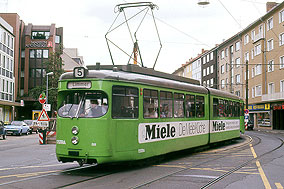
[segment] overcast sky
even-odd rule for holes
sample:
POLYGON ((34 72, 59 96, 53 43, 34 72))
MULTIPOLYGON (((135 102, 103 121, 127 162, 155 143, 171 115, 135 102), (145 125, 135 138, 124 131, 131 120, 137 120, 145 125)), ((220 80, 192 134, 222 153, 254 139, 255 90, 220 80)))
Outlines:
MULTIPOLYGON (((210 4, 204 7, 198 5, 198 0, 180 0, 176 1, 168 0, 152 0, 160 9, 155 9, 154 13, 160 37, 163 47, 157 62, 156 70, 172 73, 189 59, 196 56, 200 53, 202 48, 209 50, 219 43, 235 34, 266 13, 266 0, 209 0, 210 4)), ((64 47, 69 48, 78 48, 79 55, 83 56, 86 65, 93 65, 97 62, 104 64, 111 64, 111 61, 105 39, 105 35, 118 13, 113 12, 115 5, 128 2, 134 2, 127 0, 105 0, 101 1, 95 0, 51 0, 47 1, 39 0, 0 0, 0 12, 7 12, 18 13, 20 17, 26 24, 31 23, 35 25, 49 25, 54 22, 57 27, 63 27, 64 31, 64 47)), ((155 61, 159 48, 158 38, 151 18, 148 14, 137 33, 144 65, 148 67, 152 67, 155 61)), ((112 32, 109 36, 112 41, 128 53, 131 53, 133 45, 127 28, 126 25, 112 32)), ((122 52, 111 46, 113 52, 115 64, 126 64, 129 58, 122 52)), ((129 23, 131 31, 135 31, 140 20, 142 13, 136 19, 132 19, 129 23)), ((127 16, 130 16, 141 10, 136 8, 126 12, 127 16)), ((122 23, 123 15, 121 13, 116 24, 122 23)))

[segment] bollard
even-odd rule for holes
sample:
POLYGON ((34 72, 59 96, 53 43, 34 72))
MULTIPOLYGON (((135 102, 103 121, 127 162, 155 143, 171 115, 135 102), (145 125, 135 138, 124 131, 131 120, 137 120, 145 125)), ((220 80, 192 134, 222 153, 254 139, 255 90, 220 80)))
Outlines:
POLYGON ((42 145, 46 144, 46 131, 47 133, 46 129, 39 129, 39 144, 42 145))

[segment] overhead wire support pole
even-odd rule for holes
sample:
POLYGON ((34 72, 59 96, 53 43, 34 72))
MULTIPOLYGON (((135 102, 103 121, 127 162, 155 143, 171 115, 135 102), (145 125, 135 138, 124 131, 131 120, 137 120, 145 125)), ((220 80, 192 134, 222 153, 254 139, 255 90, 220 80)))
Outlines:
POLYGON ((246 89, 246 109, 248 109, 248 60, 246 60, 246 85, 245 83, 246 89))
POLYGON ((153 66, 153 70, 154 69, 158 59, 160 53, 162 48, 162 44, 160 38, 157 26, 154 15, 152 8, 151 10, 153 19, 157 33, 160 45, 160 48, 157 55, 155 62, 153 66))

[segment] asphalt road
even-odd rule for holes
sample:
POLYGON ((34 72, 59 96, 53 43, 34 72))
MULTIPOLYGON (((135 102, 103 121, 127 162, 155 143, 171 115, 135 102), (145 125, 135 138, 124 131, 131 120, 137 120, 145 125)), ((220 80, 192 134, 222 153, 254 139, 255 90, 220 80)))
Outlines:
POLYGON ((284 132, 280 133, 249 131, 240 139, 222 145, 209 148, 203 148, 196 151, 190 150, 178 153, 174 153, 168 156, 162 158, 156 158, 145 164, 123 165, 93 166, 89 166, 79 167, 77 163, 68 163, 64 164, 57 162, 55 154, 55 145, 50 144, 46 145, 39 145, 37 134, 25 136, 8 136, 6 140, 0 140, 0 188, 95 188, 206 188, 283 188, 284 184, 284 148, 283 144, 284 136, 284 132))

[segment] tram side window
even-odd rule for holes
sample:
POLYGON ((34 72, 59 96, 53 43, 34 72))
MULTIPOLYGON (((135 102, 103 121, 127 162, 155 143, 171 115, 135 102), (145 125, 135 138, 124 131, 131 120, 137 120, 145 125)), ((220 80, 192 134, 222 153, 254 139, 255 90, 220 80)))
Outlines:
POLYGON ((144 118, 158 118, 158 91, 155 90, 145 89, 143 91, 143 110, 144 118))
POLYGON ((213 98, 213 117, 218 117, 219 115, 219 100, 217 98, 213 98))
POLYGON ((219 99, 219 103, 218 107, 219 111, 219 117, 226 117, 225 108, 226 110, 225 101, 221 99, 219 99))
POLYGON ((133 119, 138 118, 138 105, 139 103, 138 88, 131 87, 117 86, 113 86, 112 93, 112 118, 124 118, 133 119))
POLYGON ((186 95, 186 116, 187 118, 194 117, 195 117, 195 96, 193 95, 186 95))
POLYGON ((196 117, 204 117, 204 110, 205 112, 204 105, 204 97, 202 96, 196 96, 196 117))
POLYGON ((170 92, 161 91, 160 94, 160 117, 163 118, 171 118, 172 116, 173 107, 172 106, 172 93, 170 92))
POLYGON ((174 117, 177 118, 183 118, 184 116, 184 94, 178 93, 174 93, 174 117))
POLYGON ((240 117, 240 103, 238 101, 236 104, 236 117, 240 117))
POLYGON ((232 101, 228 101, 228 107, 227 105, 228 109, 227 112, 228 110, 228 117, 233 117, 233 102, 232 101))

